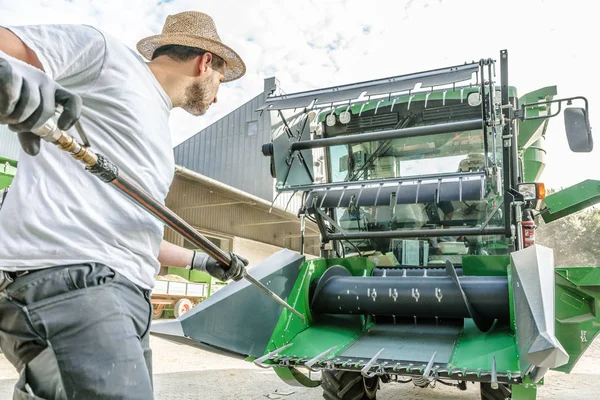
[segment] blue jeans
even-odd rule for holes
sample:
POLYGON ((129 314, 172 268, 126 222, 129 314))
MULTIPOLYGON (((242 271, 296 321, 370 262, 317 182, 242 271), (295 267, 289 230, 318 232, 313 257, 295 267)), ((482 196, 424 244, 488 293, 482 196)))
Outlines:
POLYGON ((151 351, 149 347, 149 331, 152 313, 149 290, 143 290, 103 264, 84 264, 48 268, 13 277, 15 281, 0 292, 0 347, 7 358, 19 371, 20 377, 15 387, 14 399, 153 399, 151 360, 151 351))

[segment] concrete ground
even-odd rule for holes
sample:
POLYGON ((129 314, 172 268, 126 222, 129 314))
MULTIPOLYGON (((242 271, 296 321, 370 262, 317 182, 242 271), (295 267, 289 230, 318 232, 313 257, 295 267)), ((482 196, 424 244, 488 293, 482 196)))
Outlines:
MULTIPOLYGON (((270 370, 262 369, 242 360, 230 358, 201 347, 192 347, 152 336, 151 345, 153 349, 155 390, 156 400, 241 399, 315 400, 322 398, 320 389, 311 389, 289 386, 283 382, 270 370)), ((595 385, 600 378, 600 341, 595 341, 570 375, 552 372, 546 376, 546 384, 538 392, 538 399, 546 400, 555 399, 584 400, 600 398, 595 385)), ((434 389, 419 389, 410 384, 390 384, 382 386, 377 398, 381 400, 462 399, 479 400, 478 385, 470 384, 467 392, 462 392, 457 389, 440 385, 434 389)), ((16 372, 0 353, 0 400, 12 398, 12 388, 17 377, 16 372)))

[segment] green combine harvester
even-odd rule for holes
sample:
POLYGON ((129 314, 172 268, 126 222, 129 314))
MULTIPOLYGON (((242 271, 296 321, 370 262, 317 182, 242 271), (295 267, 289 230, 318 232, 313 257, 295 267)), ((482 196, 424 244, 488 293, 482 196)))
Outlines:
POLYGON ((5 197, 8 192, 8 189, 16 173, 17 162, 13 160, 5 158, 0 156, 0 208, 5 197))
POLYGON ((326 400, 375 399, 381 384, 396 382, 428 387, 443 383, 465 391, 469 382, 479 383, 482 399, 533 399, 548 370, 570 371, 600 330, 600 267, 555 267, 552 249, 535 244, 535 220, 540 217, 549 223, 600 201, 600 181, 587 181, 547 197, 539 179, 545 164, 544 140, 549 120, 563 111, 568 144, 573 152, 590 152, 593 146, 586 98, 555 99, 557 87, 546 87, 518 98, 517 89, 508 84, 508 53, 501 50, 499 62, 489 59, 446 68, 300 93, 270 96, 260 111, 270 115, 273 142, 263 145, 263 154, 269 157, 278 192, 302 193, 303 204, 298 218, 312 221, 321 229, 321 258, 307 260, 303 255, 283 249, 249 272, 304 316, 295 315, 245 281, 233 282, 178 319, 154 324, 153 333, 185 338, 244 356, 260 367, 271 368, 288 384, 322 388, 326 400), (562 108, 577 102, 584 107, 562 108))

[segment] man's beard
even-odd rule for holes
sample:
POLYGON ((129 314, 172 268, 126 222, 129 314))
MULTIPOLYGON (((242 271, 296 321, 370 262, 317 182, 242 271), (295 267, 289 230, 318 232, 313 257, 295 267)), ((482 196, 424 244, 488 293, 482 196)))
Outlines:
POLYGON ((184 109, 191 114, 195 116, 200 116, 205 114, 212 102, 211 99, 206 98, 208 93, 212 92, 212 86, 207 80, 204 85, 197 82, 195 82, 186 88, 185 98, 185 102, 182 107, 184 109))

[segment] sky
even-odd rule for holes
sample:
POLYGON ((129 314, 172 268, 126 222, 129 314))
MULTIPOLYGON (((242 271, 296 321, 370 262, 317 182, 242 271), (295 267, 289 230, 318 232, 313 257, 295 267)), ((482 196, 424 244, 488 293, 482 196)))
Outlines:
POLYGON ((550 0, 430 0, 386 1, 323 0, 317 1, 295 0, 221 0, 215 1, 165 0, 0 0, 0 25, 55 23, 81 23, 93 25, 118 38, 133 49, 140 38, 160 33, 167 15, 190 10, 206 12, 214 19, 221 39, 241 55, 247 65, 247 74, 241 79, 220 86, 217 103, 204 116, 194 117, 179 109, 173 110, 170 123, 174 146, 178 144, 262 92, 264 78, 275 76, 283 90, 288 93, 399 75, 460 64, 483 58, 499 59, 499 51, 507 48, 509 56, 509 80, 522 94, 546 86, 557 85, 559 97, 586 96, 590 103, 590 121, 596 144, 592 153, 572 153, 568 147, 562 115, 551 120, 546 137, 547 165, 541 179, 550 188, 568 187, 585 179, 600 179, 600 129, 596 127, 600 120, 599 48, 600 28, 593 3, 585 0, 558 1, 550 0))

